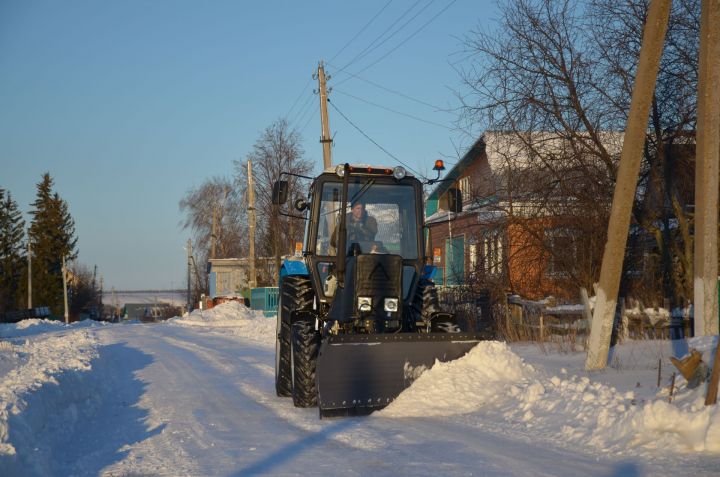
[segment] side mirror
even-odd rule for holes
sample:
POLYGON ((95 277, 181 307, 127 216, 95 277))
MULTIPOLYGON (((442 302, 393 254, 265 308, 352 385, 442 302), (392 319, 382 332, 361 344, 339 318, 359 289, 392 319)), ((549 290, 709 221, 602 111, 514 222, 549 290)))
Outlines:
POLYGON ((462 191, 457 188, 450 188, 447 192, 448 204, 448 208, 451 212, 458 213, 462 212, 463 205, 462 200, 462 191))
POLYGON ((288 181, 281 180, 277 181, 273 184, 272 199, 272 203, 275 205, 281 205, 287 203, 288 193, 288 181))

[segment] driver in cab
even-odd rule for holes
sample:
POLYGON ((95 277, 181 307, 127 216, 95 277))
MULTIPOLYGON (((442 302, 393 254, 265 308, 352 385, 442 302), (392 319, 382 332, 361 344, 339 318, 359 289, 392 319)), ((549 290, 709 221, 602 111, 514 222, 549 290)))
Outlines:
MULTIPOLYGON (((377 221, 374 217, 370 216, 365 208, 365 204, 361 202, 357 202, 351 207, 351 212, 347 214, 346 218, 347 238, 347 243, 360 242, 373 242, 377 233, 378 229, 377 221)), ((331 244, 334 248, 337 244, 337 234, 339 227, 339 223, 331 238, 331 244)))

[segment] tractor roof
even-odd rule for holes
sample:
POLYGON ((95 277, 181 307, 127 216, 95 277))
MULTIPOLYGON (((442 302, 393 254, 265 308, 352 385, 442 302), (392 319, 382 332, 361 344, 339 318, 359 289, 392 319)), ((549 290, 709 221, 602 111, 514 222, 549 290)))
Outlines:
MULTIPOLYGON (((377 171, 388 170, 390 175, 392 174, 392 170, 396 167, 402 167, 402 166, 375 165, 358 163, 356 164, 349 164, 352 169, 356 172, 362 173, 369 170, 377 171)), ((322 173, 335 173, 337 166, 342 164, 335 164, 330 167, 326 168, 322 173)), ((415 177, 412 173, 403 167, 406 171, 406 177, 415 177)))

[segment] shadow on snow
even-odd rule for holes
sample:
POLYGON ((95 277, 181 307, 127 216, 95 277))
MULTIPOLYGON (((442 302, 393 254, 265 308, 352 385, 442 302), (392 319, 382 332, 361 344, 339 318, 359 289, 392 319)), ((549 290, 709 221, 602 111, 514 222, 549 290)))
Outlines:
POLYGON ((136 378, 135 373, 152 363, 153 357, 125 344, 113 344, 98 348, 99 356, 91 362, 91 371, 67 371, 54 377, 58 383, 45 383, 41 388, 22 397, 26 403, 22 412, 8 417, 9 441, 16 449, 16 455, 0 457, 0 472, 3 476, 66 475, 97 475, 106 467, 124 459, 129 451, 128 446, 147 439, 161 432, 163 425, 150 430, 145 422, 149 412, 138 405, 147 385, 136 378))

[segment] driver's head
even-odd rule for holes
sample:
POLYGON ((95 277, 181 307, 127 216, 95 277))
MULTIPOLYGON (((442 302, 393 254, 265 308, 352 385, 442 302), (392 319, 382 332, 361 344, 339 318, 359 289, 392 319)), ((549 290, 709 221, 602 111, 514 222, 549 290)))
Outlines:
POLYGON ((352 207, 351 212, 354 219, 359 220, 362 218, 364 210, 364 204, 360 202, 356 202, 352 207))

